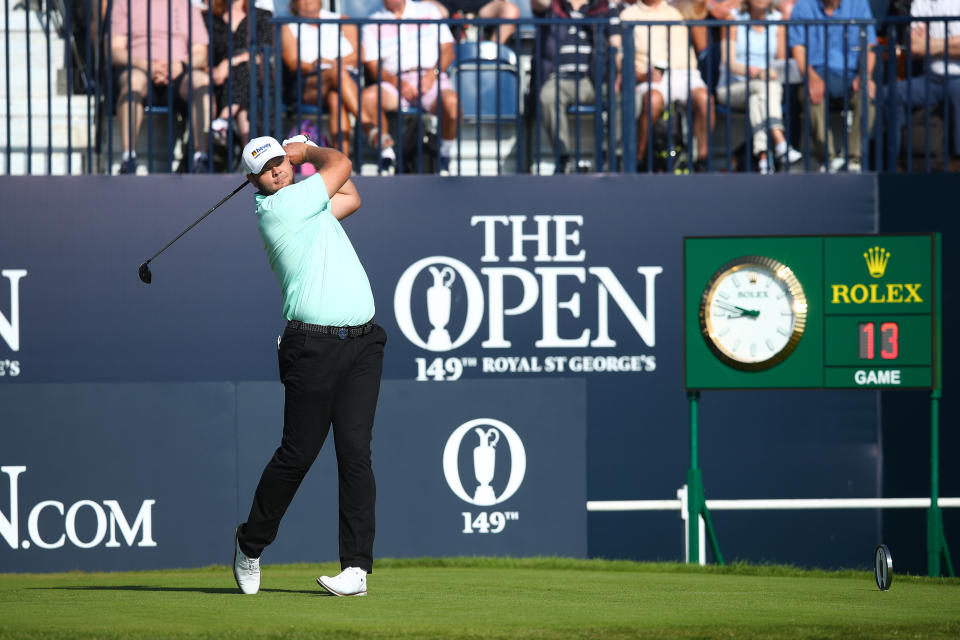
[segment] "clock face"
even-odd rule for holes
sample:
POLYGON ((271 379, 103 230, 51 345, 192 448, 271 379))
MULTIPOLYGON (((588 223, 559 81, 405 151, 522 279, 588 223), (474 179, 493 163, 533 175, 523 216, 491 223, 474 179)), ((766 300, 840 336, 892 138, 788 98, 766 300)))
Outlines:
POLYGON ((708 284, 701 299, 700 314, 701 330, 708 345, 717 357, 734 368, 751 371, 768 369, 782 361, 793 351, 802 336, 806 322, 807 304, 802 287, 790 268, 778 261, 762 256, 746 256, 732 261, 720 268, 708 284))

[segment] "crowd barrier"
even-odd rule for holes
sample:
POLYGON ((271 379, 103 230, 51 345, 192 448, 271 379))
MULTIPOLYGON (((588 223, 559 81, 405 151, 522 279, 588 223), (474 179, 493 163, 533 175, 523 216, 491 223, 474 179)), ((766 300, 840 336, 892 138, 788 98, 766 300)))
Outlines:
MULTIPOLYGON (((308 19, 287 15, 247 21, 246 47, 187 48, 187 82, 138 83, 138 77, 162 77, 178 61, 130 61, 130 39, 115 40, 113 16, 125 2, 110 0, 97 12, 92 1, 72 3, 50 0, 34 10, 4 8, 5 141, 0 152, 3 174, 111 174, 124 168, 125 139, 135 139, 138 162, 125 168, 139 173, 237 171, 242 141, 265 133, 280 138, 305 126, 319 138, 348 152, 358 173, 450 173, 456 175, 592 172, 835 172, 950 171, 958 156, 955 88, 950 50, 932 35, 953 30, 960 18, 892 16, 877 20, 721 20, 643 23, 596 18, 578 19, 593 55, 565 50, 551 34, 571 21, 557 18, 402 20, 421 42, 417 56, 445 69, 454 96, 430 104, 431 79, 414 73, 409 83, 410 101, 393 110, 396 91, 386 66, 403 63, 398 39, 383 36, 400 28, 401 21, 358 18, 308 19), (826 84, 797 60, 790 47, 800 43, 809 57, 831 58, 828 44, 839 40, 848 53, 826 84), (565 72, 548 76, 543 65, 569 55, 590 83, 574 82, 572 95, 564 95, 565 72), (746 25, 761 27, 739 52, 728 37, 746 25), (246 56, 248 71, 237 75, 238 66, 218 68, 214 55, 237 62, 246 56), (678 37, 694 43, 683 60, 670 53, 678 37), (737 73, 738 55, 752 61, 749 82, 737 73), (660 47, 666 38, 666 60, 643 55, 643 49, 660 47), (317 63, 303 58, 306 49, 336 56, 317 63), (673 79, 652 87, 653 109, 642 96, 664 75, 673 79), (385 164, 382 152, 392 138, 394 160, 385 164), (497 44, 505 29, 516 30, 505 44, 497 44), (828 134, 835 144, 832 156, 823 149, 828 134), (916 24, 926 24, 925 35, 910 34, 916 24), (139 133, 137 105, 145 105, 139 133), (786 55, 773 42, 785 38, 786 55), (868 91, 850 91, 851 83, 868 91)), ((205 36, 218 18, 196 10, 181 18, 186 40, 205 36)))

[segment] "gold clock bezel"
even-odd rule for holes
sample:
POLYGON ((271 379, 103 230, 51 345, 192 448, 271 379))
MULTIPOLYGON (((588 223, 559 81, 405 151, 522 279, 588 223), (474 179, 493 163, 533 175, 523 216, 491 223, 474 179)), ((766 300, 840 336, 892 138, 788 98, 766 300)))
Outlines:
POLYGON ((718 359, 734 369, 752 372, 767 370, 782 362, 793 352, 803 335, 806 323, 808 306, 806 297, 802 286, 790 267, 775 259, 758 255, 749 255, 734 259, 725 264, 713 275, 705 288, 701 298, 699 313, 701 333, 708 347, 718 359), (793 299, 791 310, 793 314, 793 331, 786 344, 781 350, 766 360, 751 362, 742 361, 715 340, 712 328, 712 320, 707 311, 708 304, 712 299, 721 280, 731 274, 750 267, 758 267, 771 271, 774 277, 785 285, 793 299))

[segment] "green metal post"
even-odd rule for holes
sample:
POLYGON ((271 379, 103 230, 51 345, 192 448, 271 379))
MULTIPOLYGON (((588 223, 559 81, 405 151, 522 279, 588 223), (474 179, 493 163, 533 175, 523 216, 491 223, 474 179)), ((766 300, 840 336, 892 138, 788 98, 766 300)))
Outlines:
POLYGON ((715 559, 718 565, 723 565, 724 561, 706 504, 701 471, 698 465, 698 402, 700 395, 699 391, 693 390, 688 392, 688 397, 690 404, 690 467, 687 473, 687 516, 688 538, 687 563, 699 563, 699 520, 700 516, 704 517, 706 533, 715 559))
POLYGON ((687 473, 687 516, 688 538, 687 563, 699 564, 699 517, 703 500, 701 475, 698 466, 698 409, 699 391, 694 390, 687 393, 690 404, 690 467, 687 473))
POLYGON ((942 396, 941 389, 934 389, 931 394, 931 488, 930 495, 931 503, 927 513, 927 539, 928 577, 940 577, 943 563, 947 565, 948 573, 951 577, 955 575, 946 541, 942 515, 942 510, 939 505, 939 402, 942 396))
POLYGON ((938 503, 939 495, 939 415, 939 404, 940 392, 935 388, 931 394, 931 409, 930 480, 931 484, 930 495, 931 503, 927 513, 927 540, 928 576, 937 577, 941 576, 941 549, 942 527, 942 514, 938 503))
POLYGON ((941 509, 939 505, 939 403, 942 396, 942 307, 939 303, 942 299, 942 235, 937 233, 933 235, 934 247, 934 298, 937 302, 933 311, 934 321, 934 372, 933 389, 931 393, 931 490, 930 494, 931 504, 927 513, 927 540, 928 576, 937 577, 941 576, 941 567, 946 564, 949 576, 954 577, 955 573, 946 540, 941 509))

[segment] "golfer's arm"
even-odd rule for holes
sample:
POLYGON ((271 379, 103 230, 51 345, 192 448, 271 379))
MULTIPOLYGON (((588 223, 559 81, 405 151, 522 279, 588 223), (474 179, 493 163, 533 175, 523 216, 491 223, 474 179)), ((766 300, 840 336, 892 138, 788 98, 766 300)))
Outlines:
POLYGON ((328 192, 328 196, 332 199, 343 187, 350 177, 352 170, 352 164, 349 158, 338 150, 328 147, 321 147, 306 145, 304 161, 313 164, 323 180, 328 192))
POLYGON ((335 193, 331 199, 332 214, 338 220, 342 220, 358 210, 362 202, 356 187, 349 178, 340 189, 335 193))

